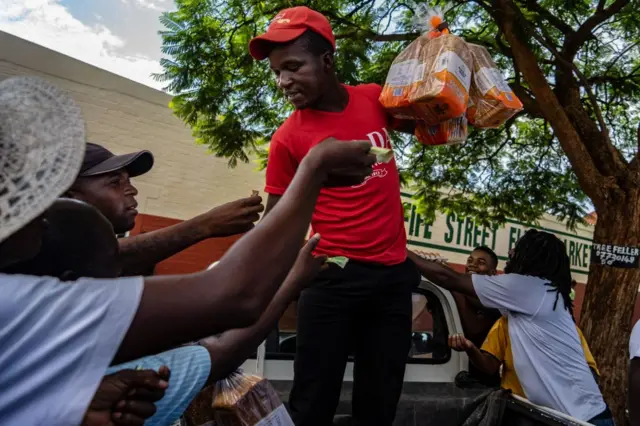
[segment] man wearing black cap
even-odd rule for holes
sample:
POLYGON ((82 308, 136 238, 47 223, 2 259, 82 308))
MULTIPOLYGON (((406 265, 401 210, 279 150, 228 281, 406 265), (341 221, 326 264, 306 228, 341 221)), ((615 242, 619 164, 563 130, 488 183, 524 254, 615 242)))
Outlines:
MULTIPOLYGON (((216 207, 208 212, 186 221, 163 229, 128 238, 120 239, 120 253, 124 274, 131 275, 143 273, 157 263, 207 238, 228 236, 246 232, 253 227, 263 209, 261 196, 253 196, 216 207)), ((152 153, 146 150, 124 155, 115 155, 100 145, 87 143, 85 157, 78 177, 66 195, 71 198, 79 199, 93 205, 101 211, 113 226, 116 234, 123 234, 133 229, 138 214, 136 196, 138 192, 129 179, 146 173, 153 167, 154 159, 152 153)))

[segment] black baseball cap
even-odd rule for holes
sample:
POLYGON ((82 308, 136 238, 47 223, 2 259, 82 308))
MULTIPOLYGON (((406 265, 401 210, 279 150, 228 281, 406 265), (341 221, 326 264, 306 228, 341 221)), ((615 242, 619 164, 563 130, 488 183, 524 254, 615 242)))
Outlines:
POLYGON ((121 155, 116 155, 105 148, 99 145, 92 143, 87 143, 83 163, 78 176, 83 177, 96 176, 124 169, 129 173, 130 177, 134 177, 142 175, 148 172, 153 167, 154 161, 153 154, 149 151, 145 150, 133 153, 121 155))

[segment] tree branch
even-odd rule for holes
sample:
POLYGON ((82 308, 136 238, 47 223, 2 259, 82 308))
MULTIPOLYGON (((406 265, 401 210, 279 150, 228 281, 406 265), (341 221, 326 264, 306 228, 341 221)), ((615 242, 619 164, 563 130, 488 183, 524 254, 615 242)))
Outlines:
POLYGON ((365 30, 356 30, 354 31, 334 35, 336 39, 341 39, 357 37, 378 42, 410 41, 414 40, 420 36, 420 33, 405 33, 383 34, 379 34, 371 31, 365 30))
POLYGON ((597 6, 597 11, 603 11, 607 0, 599 0, 599 2, 597 6))
POLYGON ((393 13, 399 8, 403 7, 410 11, 415 15, 415 11, 411 7, 404 3, 398 3, 394 7, 387 10, 382 17, 380 17, 378 22, 377 29, 378 33, 381 24, 388 16, 387 24, 385 28, 382 32, 384 34, 392 23, 393 17, 393 13))
POLYGON ((574 29, 568 24, 558 17, 554 15, 547 9, 543 7, 535 0, 525 0, 525 6, 530 10, 537 13, 541 17, 551 24, 561 32, 566 35, 575 33, 574 29))
POLYGON ((599 105, 596 98, 591 89, 586 78, 573 62, 568 60, 559 53, 554 45, 548 40, 549 36, 540 36, 535 28, 532 28, 530 24, 522 14, 514 3, 514 15, 523 28, 548 50, 556 59, 558 64, 566 68, 576 75, 583 84, 593 108, 593 110, 597 118, 603 138, 610 144, 610 140, 608 130, 599 105))
POLYGON ((607 20, 631 2, 628 0, 615 0, 610 7, 605 9, 603 4, 607 1, 601 0, 597 8, 595 13, 591 16, 579 27, 577 31, 566 38, 563 46, 562 53, 565 58, 572 61, 575 56, 584 43, 589 39, 593 37, 592 31, 600 24, 607 20))
POLYGON ((612 86, 628 83, 632 80, 639 77, 638 71, 640 71, 640 65, 632 70, 629 75, 620 76, 598 75, 592 77, 587 80, 590 85, 611 84, 612 86))
POLYGON ((590 155, 550 86, 544 74, 537 63, 537 59, 525 41, 519 35, 521 20, 518 15, 517 7, 512 0, 495 0, 496 6, 497 21, 510 45, 514 60, 528 82, 536 100, 540 105, 544 118, 550 123, 558 139, 574 170, 583 190, 593 201, 596 206, 604 207, 604 199, 601 187, 601 181, 602 177, 590 155))
POLYGON ((518 98, 519 98, 528 114, 533 117, 538 118, 543 118, 543 114, 539 104, 536 101, 527 91, 520 83, 516 83, 510 85, 510 86, 518 98))
POLYGON ((345 16, 346 19, 350 19, 352 17, 366 6, 375 3, 375 0, 366 0, 357 6, 346 15, 345 16))
POLYGON ((630 172, 635 176, 636 182, 640 181, 640 123, 637 129, 637 152, 630 164, 629 168, 630 172))
POLYGON ((510 86, 521 101, 526 111, 535 117, 539 118, 543 117, 540 107, 533 97, 532 97, 522 85, 520 79, 521 73, 510 48, 503 43, 502 39, 503 31, 499 28, 495 38, 496 43, 502 54, 511 59, 514 66, 515 82, 510 86))
POLYGON ((487 161, 492 163, 494 158, 499 154, 510 141, 510 130, 517 117, 518 116, 514 116, 505 123, 505 129, 507 129, 508 136, 505 139, 498 147, 495 151, 487 155, 486 157, 478 159, 478 162, 483 161, 487 161))
POLYGON ((613 67, 618 60, 627 53, 627 52, 640 44, 640 41, 636 41, 636 42, 631 44, 621 51, 615 59, 611 61, 607 68, 603 74, 607 74, 613 67))

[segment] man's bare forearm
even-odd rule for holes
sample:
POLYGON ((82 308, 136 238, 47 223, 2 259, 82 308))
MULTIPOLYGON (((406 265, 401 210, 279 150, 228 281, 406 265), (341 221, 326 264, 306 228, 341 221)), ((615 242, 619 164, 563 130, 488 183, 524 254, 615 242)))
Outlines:
POLYGON ((491 355, 480 350, 474 345, 472 348, 467 350, 466 352, 469 357, 470 362, 479 370, 484 373, 488 375, 492 375, 497 373, 500 366, 500 362, 495 358, 491 355))
POLYGON ((228 250, 216 267, 208 271, 190 275, 174 277, 168 276, 147 278, 139 309, 121 346, 116 361, 121 362, 161 351, 190 340, 195 340, 231 329, 250 326, 258 319, 287 275, 296 258, 309 224, 324 177, 317 173, 317 165, 307 157, 301 164, 289 188, 269 215, 228 250), (180 297, 176 297, 176 285, 182 289, 180 297))
POLYGON ((119 239, 120 260, 123 268, 123 276, 143 275, 154 265, 207 238, 208 234, 200 215, 192 219, 161 229, 135 236, 119 239))
POLYGON ((282 196, 279 195, 269 194, 267 200, 265 211, 263 216, 263 220, 264 218, 275 206, 282 197, 282 196))
POLYGON ((211 355, 211 370, 209 381, 214 382, 227 376, 235 370, 251 355, 277 324, 287 308, 298 293, 298 284, 285 281, 278 291, 269 305, 258 321, 250 327, 230 330, 216 337, 212 337, 202 340, 201 344, 208 349, 211 355))
POLYGON ((476 297, 470 276, 459 273, 437 262, 426 260, 408 250, 408 258, 414 262, 421 275, 433 283, 450 291, 454 291, 476 297))

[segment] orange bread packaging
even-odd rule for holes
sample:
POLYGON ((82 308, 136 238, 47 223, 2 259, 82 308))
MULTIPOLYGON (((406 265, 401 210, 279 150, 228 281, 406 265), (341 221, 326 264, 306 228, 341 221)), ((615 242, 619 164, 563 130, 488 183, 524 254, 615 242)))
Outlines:
POLYGON ((402 119, 415 119, 424 121, 429 125, 436 125, 464 114, 467 108, 471 81, 472 56, 465 41, 458 37, 451 35, 447 31, 434 38, 428 33, 418 38, 396 57, 389 71, 380 99, 383 106, 395 117, 402 119))
POLYGON ((286 409, 275 390, 267 380, 256 376, 245 375, 239 370, 227 378, 218 382, 214 385, 204 389, 192 403, 186 414, 189 425, 204 426, 294 426, 293 422, 286 409))
POLYGON ((523 105, 508 85, 485 47, 468 43, 468 47, 473 59, 473 78, 471 84, 469 106, 467 112, 469 123, 478 128, 496 128, 502 125, 510 118, 523 109, 523 105))
POLYGON ((415 135, 418 141, 424 145, 450 145, 464 142, 468 135, 468 126, 466 117, 464 115, 436 125, 429 125, 424 122, 418 122, 416 126, 415 135))

